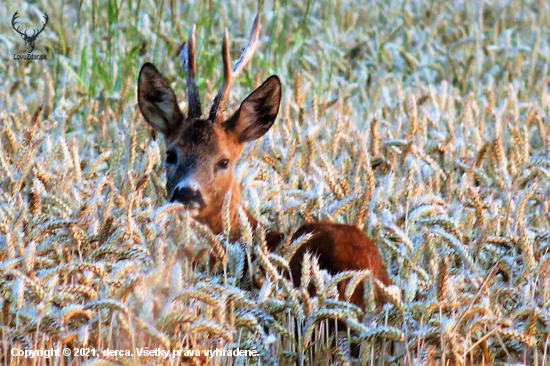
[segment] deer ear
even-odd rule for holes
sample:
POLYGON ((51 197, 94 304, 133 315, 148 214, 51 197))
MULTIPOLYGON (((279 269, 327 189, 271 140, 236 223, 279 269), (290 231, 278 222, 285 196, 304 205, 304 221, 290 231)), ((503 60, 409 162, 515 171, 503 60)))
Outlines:
POLYGON ((239 142, 243 143, 255 140, 264 135, 270 129, 274 122, 278 113, 281 99, 281 83, 277 75, 272 75, 260 86, 249 95, 242 103, 237 111, 225 124, 226 128, 233 130, 237 134, 239 142))
POLYGON ((172 133, 183 121, 184 117, 179 107, 174 93, 168 82, 152 63, 145 63, 140 70, 138 81, 138 103, 141 111, 146 120, 152 127, 166 135, 172 133))

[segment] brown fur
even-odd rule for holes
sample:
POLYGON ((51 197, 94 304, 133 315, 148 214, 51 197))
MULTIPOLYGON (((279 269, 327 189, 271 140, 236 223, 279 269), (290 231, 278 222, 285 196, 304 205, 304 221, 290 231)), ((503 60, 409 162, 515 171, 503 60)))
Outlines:
MULTIPOLYGON (((306 251, 318 256, 319 266, 333 275, 344 271, 369 269, 375 277, 388 287, 391 282, 378 249, 371 240, 360 230, 356 226, 328 222, 307 223, 296 231, 292 238, 293 241, 304 234, 311 233, 315 235, 304 245, 299 248, 290 262, 291 273, 295 285, 299 287, 301 274, 302 258, 306 251)), ((356 288, 349 301, 364 309, 364 286, 360 284, 356 288)), ((380 292, 375 291, 375 300, 379 305, 386 299, 380 292)), ((342 282, 339 286, 340 298, 345 301, 344 292, 346 283, 342 282)))

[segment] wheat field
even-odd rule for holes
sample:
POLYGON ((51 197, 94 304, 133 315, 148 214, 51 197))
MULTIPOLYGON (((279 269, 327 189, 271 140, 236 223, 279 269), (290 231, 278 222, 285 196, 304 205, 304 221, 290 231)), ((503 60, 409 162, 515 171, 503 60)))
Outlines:
POLYGON ((365 0, 354 2, 335 0, 227 1, 75 0, 14 1, 0 8, 0 43, 4 50, 0 73, 0 365, 550 365, 550 3, 544 0, 448 1, 365 0), (238 57, 258 7, 262 15, 261 43, 254 59, 233 88, 229 102, 233 108, 271 73, 283 80, 283 105, 271 132, 244 150, 236 174, 243 188, 243 200, 254 217, 289 236, 301 223, 323 219, 358 225, 379 246, 394 285, 384 288, 366 272, 351 272, 332 277, 320 268, 314 256, 305 257, 302 284, 313 283, 315 294, 294 287, 284 275, 290 256, 302 242, 288 242, 276 253, 267 253, 261 237, 242 221, 242 240, 230 243, 224 235, 215 236, 166 199, 162 140, 144 121, 136 102, 137 74, 143 62, 152 61, 170 81, 185 111, 185 76, 176 52, 193 24, 197 24, 197 78, 204 106, 210 104, 221 81, 221 36, 226 26, 232 39, 232 58, 238 57), (37 28, 45 11, 50 21, 36 41, 34 54, 46 53, 47 61, 16 61, 12 55, 25 53, 24 43, 9 21, 17 10, 23 28, 37 28), (346 293, 364 281, 368 312, 338 299, 337 283, 350 279, 346 293), (70 356, 23 358, 13 350, 71 350, 70 356), (137 349, 183 351, 179 357, 161 357, 136 351, 137 349), (371 295, 380 286, 391 302, 377 309, 371 295), (205 351, 254 350, 253 355, 213 355, 205 351), (334 319, 344 320, 348 328, 337 333, 326 330, 334 319), (131 355, 102 352, 108 349, 129 351, 131 355))

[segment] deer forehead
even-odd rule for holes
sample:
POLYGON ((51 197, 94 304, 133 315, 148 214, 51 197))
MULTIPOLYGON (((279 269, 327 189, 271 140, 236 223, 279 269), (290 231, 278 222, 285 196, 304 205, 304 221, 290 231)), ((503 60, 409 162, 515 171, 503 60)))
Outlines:
POLYGON ((178 135, 176 139, 168 144, 168 149, 173 148, 180 149, 186 155, 190 155, 197 156, 204 159, 210 156, 216 156, 226 154, 233 156, 240 151, 238 142, 234 136, 218 125, 207 121, 197 119, 192 121, 187 121, 178 135))

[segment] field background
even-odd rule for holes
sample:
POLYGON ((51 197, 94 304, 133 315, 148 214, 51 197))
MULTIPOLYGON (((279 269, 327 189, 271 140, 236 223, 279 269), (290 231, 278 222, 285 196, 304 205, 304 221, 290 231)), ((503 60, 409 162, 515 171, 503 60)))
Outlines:
MULTIPOLYGON (((292 287, 281 274, 296 243, 289 243, 277 253, 267 254, 246 227, 242 243, 230 243, 198 225, 165 199, 162 138, 153 134, 137 109, 136 92, 138 70, 145 61, 153 61, 171 82, 185 111, 184 73, 175 54, 193 23, 197 23, 198 81, 204 108, 209 107, 221 80, 221 36, 225 26, 229 29, 234 60, 244 45, 258 5, 255 1, 167 1, 131 0, 39 1, 11 1, 0 8, 2 57, 0 69, 0 365, 273 364, 336 365, 550 365, 550 76, 550 3, 546 1, 341 1, 337 0, 263 2, 261 40, 255 59, 233 88, 230 101, 233 108, 268 75, 278 73, 284 85, 281 113, 268 135, 246 148, 237 170, 247 207, 258 219, 289 235, 304 221, 326 219, 359 225, 380 248, 394 284, 386 290, 392 302, 377 310, 371 302, 364 318, 357 307, 336 300, 336 279, 319 270, 313 257, 307 260, 302 278, 315 284, 317 296, 292 287), (10 356, 12 347, 35 349, 88 347, 133 350, 134 357, 76 357, 26 360, 10 356), (257 349, 259 358, 234 357, 163 359, 136 356, 135 347, 174 349, 257 349), (36 43, 34 54, 47 53, 48 61, 14 61, 13 53, 25 53, 23 40, 11 28, 10 19, 18 9, 23 29, 40 26, 42 11, 51 19, 36 43), (351 329, 332 342, 323 330, 332 318, 344 319, 351 329), (359 358, 349 359, 350 340, 362 342, 359 358), (246 260, 254 275, 240 278, 246 260)), ((352 273, 354 284, 365 281, 367 300, 377 285, 367 273, 352 273)))

